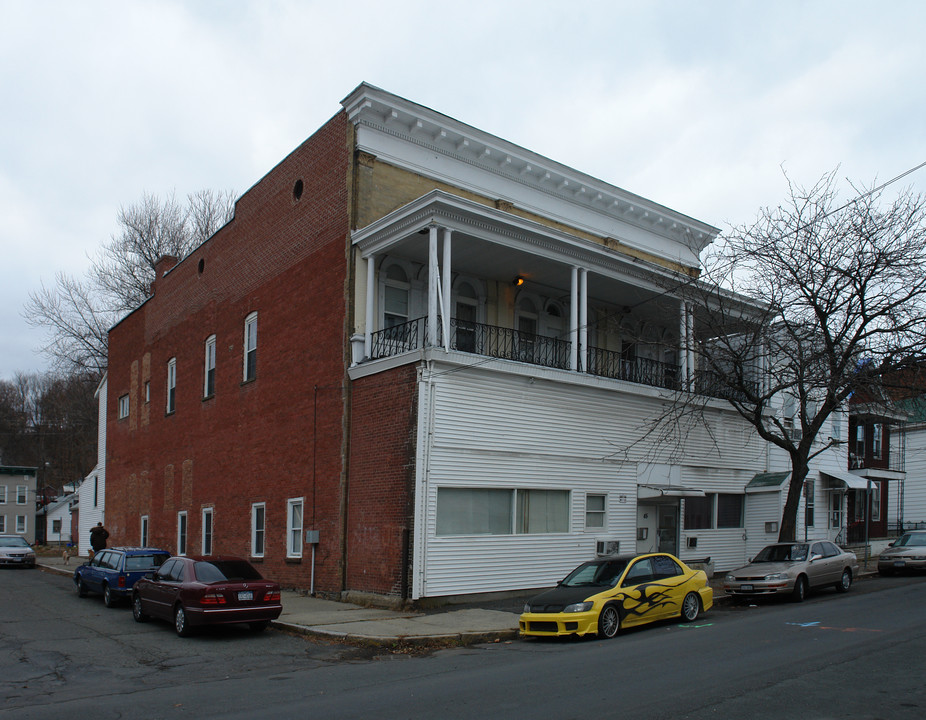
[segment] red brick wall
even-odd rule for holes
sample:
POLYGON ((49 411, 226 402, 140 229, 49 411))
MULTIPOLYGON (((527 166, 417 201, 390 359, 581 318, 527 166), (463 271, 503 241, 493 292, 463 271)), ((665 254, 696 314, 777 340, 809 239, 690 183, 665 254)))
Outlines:
POLYGON ((287 586, 309 587, 311 547, 304 547, 302 562, 286 561, 286 499, 304 497, 304 529, 320 530, 315 572, 316 588, 324 592, 341 590, 343 416, 345 372, 345 294, 350 224, 348 182, 352 148, 347 117, 341 112, 267 174, 237 202, 234 220, 157 282, 154 297, 114 328, 110 335, 106 503, 106 523, 112 535, 111 544, 138 544, 140 515, 149 514, 149 543, 176 552, 177 512, 188 512, 187 552, 200 552, 201 508, 214 507, 214 552, 249 556, 251 503, 266 502, 266 549, 261 572, 287 586), (242 348, 245 317, 255 310, 258 314, 257 378, 242 384, 242 348), (215 396, 203 400, 204 342, 213 333, 217 338, 215 396), (176 412, 165 415, 167 363, 174 356, 177 361, 176 412), (118 397, 130 393, 130 418, 117 420, 118 397), (293 187, 300 178, 304 186, 300 200, 294 200, 293 187), (144 382, 150 376, 151 401, 144 404, 144 382))
POLYGON ((347 526, 347 587, 357 591, 403 596, 403 582, 408 582, 408 559, 404 550, 413 533, 417 398, 416 365, 408 365, 355 381, 352 388, 351 405, 350 472, 347 526))

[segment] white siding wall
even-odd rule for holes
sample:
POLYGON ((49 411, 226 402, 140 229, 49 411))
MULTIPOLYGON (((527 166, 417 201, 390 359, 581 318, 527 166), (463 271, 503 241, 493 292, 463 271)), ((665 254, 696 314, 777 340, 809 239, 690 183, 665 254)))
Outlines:
MULTIPOLYGON (((651 388, 616 392, 614 383, 567 384, 536 377, 469 368, 464 369, 436 366, 429 384, 426 372, 421 387, 418 478, 419 515, 426 517, 416 536, 415 597, 550 586, 580 562, 594 555, 596 537, 611 536, 620 540, 622 552, 635 550, 637 463, 663 463, 682 467, 681 475, 709 491, 740 492, 755 472, 765 470, 765 445, 728 411, 712 413, 714 440, 700 423, 679 433, 679 441, 646 439, 651 419, 664 412, 663 402, 651 388), (571 491, 571 525, 568 532, 548 535, 436 536, 436 490, 442 486, 549 489, 562 489, 571 491), (584 529, 585 493, 607 493, 607 526, 605 531, 584 529)), ((742 529, 717 533, 717 545, 737 539, 742 546, 742 529)), ((700 558, 707 554, 701 546, 692 555, 700 558)))
POLYGON ((926 523, 926 426, 910 426, 907 433, 906 444, 906 477, 904 485, 904 500, 903 519, 905 523, 926 523))
POLYGON ((78 489, 79 503, 78 535, 77 542, 79 556, 87 556, 90 549, 89 530, 99 522, 105 523, 105 468, 106 446, 106 417, 108 386, 107 378, 105 375, 97 391, 98 407, 98 461, 96 467, 84 480, 78 489))

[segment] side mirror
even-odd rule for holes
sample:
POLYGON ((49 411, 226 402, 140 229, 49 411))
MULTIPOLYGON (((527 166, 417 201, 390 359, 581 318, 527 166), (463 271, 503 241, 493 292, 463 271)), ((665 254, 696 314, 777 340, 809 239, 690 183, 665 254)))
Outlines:
POLYGON ((812 563, 822 558, 824 556, 817 554, 813 554, 810 558, 810 562, 812 563))
POLYGON ((894 547, 896 541, 893 541, 888 544, 888 547, 894 547))

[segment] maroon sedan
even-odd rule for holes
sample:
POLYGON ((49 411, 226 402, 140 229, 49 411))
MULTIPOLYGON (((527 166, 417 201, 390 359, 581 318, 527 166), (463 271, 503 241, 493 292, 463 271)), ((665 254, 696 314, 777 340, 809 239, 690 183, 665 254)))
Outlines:
POLYGON ((244 559, 224 556, 171 557, 157 571, 142 578, 135 584, 132 602, 133 615, 136 621, 143 622, 150 617, 162 618, 172 622, 178 635, 186 638, 197 626, 214 624, 247 623, 254 631, 261 631, 282 613, 280 588, 278 584, 264 579, 254 567, 244 559))

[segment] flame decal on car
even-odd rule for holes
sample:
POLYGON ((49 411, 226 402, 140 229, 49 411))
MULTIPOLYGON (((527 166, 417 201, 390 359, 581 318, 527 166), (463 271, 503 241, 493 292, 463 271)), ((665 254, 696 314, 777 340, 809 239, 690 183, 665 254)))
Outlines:
POLYGON ((625 615, 634 615, 641 616, 656 609, 673 604, 671 591, 675 587, 657 583, 647 583, 638 586, 629 591, 625 592, 622 601, 622 605, 625 615))

